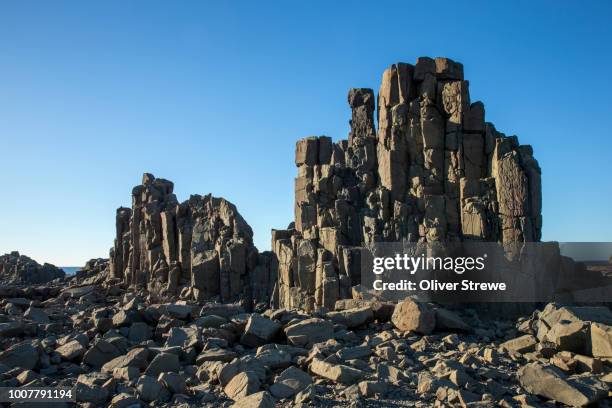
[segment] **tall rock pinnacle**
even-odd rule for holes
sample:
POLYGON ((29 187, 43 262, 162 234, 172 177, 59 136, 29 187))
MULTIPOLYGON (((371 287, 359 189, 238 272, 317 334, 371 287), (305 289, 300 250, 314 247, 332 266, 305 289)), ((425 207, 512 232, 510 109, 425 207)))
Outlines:
POLYGON ((150 174, 144 174, 142 184, 132 190, 132 208, 118 208, 116 219, 117 235, 110 256, 110 278, 121 281, 129 286, 145 288, 154 293, 171 296, 177 295, 198 300, 219 300, 224 302, 245 299, 266 302, 274 284, 275 269, 271 268, 273 257, 271 253, 259 253, 253 244, 253 232, 232 203, 222 198, 194 195, 180 204, 173 193, 173 182, 157 178, 150 174))
POLYGON ((347 98, 352 111, 349 139, 333 143, 329 137, 308 137, 297 142, 295 163, 299 170, 295 182, 295 229, 273 231, 272 245, 279 261, 277 301, 279 307, 297 307, 311 310, 319 306, 333 307, 337 299, 350 297, 350 288, 360 281, 355 249, 372 242, 388 241, 437 242, 472 240, 501 242, 510 250, 521 243, 540 240, 542 223, 540 169, 529 145, 520 145, 516 136, 507 137, 485 120, 484 103, 470 101, 468 81, 464 80, 463 65, 449 59, 420 57, 415 64, 396 63, 384 72, 377 100, 378 130, 374 125, 374 92, 370 89, 351 89, 347 98))

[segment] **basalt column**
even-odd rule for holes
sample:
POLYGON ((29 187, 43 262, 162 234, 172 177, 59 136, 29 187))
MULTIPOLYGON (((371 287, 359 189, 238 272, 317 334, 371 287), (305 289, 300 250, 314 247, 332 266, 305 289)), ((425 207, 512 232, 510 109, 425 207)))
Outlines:
POLYGON ((449 59, 421 57, 414 65, 403 63, 394 64, 384 72, 376 106, 373 90, 367 89, 350 89, 348 98, 352 113, 349 138, 335 143, 327 136, 304 138, 296 144, 295 228, 273 231, 272 246, 279 263, 278 306, 314 309, 322 306, 332 308, 336 299, 351 297, 351 287, 360 282, 358 248, 369 243, 385 241, 440 242, 472 240, 502 242, 509 252, 518 251, 522 242, 539 241, 541 233, 541 192, 540 169, 529 145, 520 145, 516 136, 507 137, 485 120, 484 103, 470 101, 468 81, 464 80, 463 65, 449 59), (374 124, 374 111, 378 117, 378 130, 374 124))
POLYGON ((117 233, 115 244, 110 253, 110 277, 132 287, 141 287, 161 295, 190 297, 200 301, 211 300, 232 301, 241 299, 258 302, 268 302, 276 280, 276 262, 270 253, 259 253, 253 244, 253 232, 234 205, 226 200, 208 195, 192 195, 186 202, 179 203, 174 195, 172 182, 145 174, 141 185, 135 187, 132 192, 132 209, 118 208, 116 219, 117 233))

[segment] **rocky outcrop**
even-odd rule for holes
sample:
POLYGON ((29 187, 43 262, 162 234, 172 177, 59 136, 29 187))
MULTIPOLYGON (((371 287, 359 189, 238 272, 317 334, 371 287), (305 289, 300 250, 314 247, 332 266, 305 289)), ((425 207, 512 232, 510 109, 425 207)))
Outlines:
POLYGON ((414 65, 403 63, 394 64, 384 72, 376 106, 372 89, 351 89, 347 98, 352 111, 349 138, 335 143, 327 136, 305 138, 297 142, 295 162, 298 169, 295 181, 295 222, 289 229, 272 231, 272 247, 279 260, 278 306, 311 309, 321 306, 332 308, 337 299, 350 297, 350 288, 360 281, 356 248, 370 243, 384 241, 439 242, 473 240, 502 242, 509 252, 517 251, 521 243, 540 240, 542 223, 540 169, 529 145, 520 145, 516 136, 506 136, 485 120, 485 110, 482 102, 470 100, 469 83, 464 78, 462 65, 449 59, 421 57, 414 65), (378 120, 378 130, 374 124, 375 112, 378 120))
POLYGON ((194 195, 180 204, 173 192, 173 183, 144 173, 142 184, 132 190, 132 208, 118 208, 116 218, 116 237, 114 246, 110 252, 110 279, 119 280, 129 286, 145 288, 154 293, 168 295, 181 295, 200 301, 217 299, 226 302, 241 299, 267 302, 275 281, 274 259, 271 253, 259 253, 253 244, 253 231, 230 201, 208 195, 194 195))
POLYGON ((107 280, 109 268, 109 259, 105 258, 94 258, 87 261, 83 267, 77 271, 72 279, 72 282, 81 285, 88 285, 96 283, 101 283, 107 280))
POLYGON ((56 279, 65 277, 64 271, 51 264, 47 263, 41 265, 32 259, 24 255, 19 254, 16 250, 10 253, 0 256, 0 281, 4 284, 37 284, 46 283, 56 279))

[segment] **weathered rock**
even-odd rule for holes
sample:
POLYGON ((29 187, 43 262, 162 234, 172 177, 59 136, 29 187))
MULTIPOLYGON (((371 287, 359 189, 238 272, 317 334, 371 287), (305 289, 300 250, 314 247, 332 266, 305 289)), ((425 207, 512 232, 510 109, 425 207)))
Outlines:
POLYGON ((355 369, 345 365, 337 364, 333 364, 320 360, 316 359, 311 362, 309 367, 310 371, 314 374, 337 383, 346 384, 352 384, 362 379, 366 375, 363 371, 355 369))
POLYGON ((234 351, 226 349, 216 348, 211 348, 213 349, 203 350, 196 359, 196 364, 201 364, 207 361, 214 361, 229 362, 233 360, 238 355, 234 351))
POLYGON ((74 360, 81 357, 84 353, 85 349, 81 343, 76 340, 72 340, 56 349, 56 353, 60 355, 63 359, 68 360, 74 360))
POLYGON ((518 377, 521 384, 528 392, 572 406, 584 406, 599 401, 607 396, 607 385, 592 377, 580 377, 578 376, 566 378, 562 373, 549 366, 544 366, 538 363, 530 363, 522 367, 518 372, 518 377))
POLYGON ((136 384, 136 389, 138 393, 139 398, 144 401, 149 402, 154 401, 160 398, 160 394, 163 392, 164 388, 160 382, 153 377, 148 375, 142 375, 138 380, 136 384))
POLYGON ((525 335, 520 337, 509 340, 505 342, 500 345, 501 347, 514 352, 523 353, 534 351, 537 343, 537 339, 531 335, 525 335))
POLYGON ((256 314, 250 316, 246 326, 245 331, 241 338, 241 343, 249 347, 253 347, 254 348, 270 342, 276 335, 282 327, 280 323, 274 321, 256 314))
POLYGON ((25 328, 24 322, 16 321, 11 321, 13 322, 0 323, 0 337, 14 337, 18 336, 22 334, 25 328))
POLYGON ((592 323, 590 326, 590 346, 591 354, 595 357, 612 358, 612 326, 599 323, 592 323))
POLYGON ((44 310, 37 308, 30 307, 25 311, 24 316, 24 317, 37 323, 45 324, 50 322, 49 316, 46 314, 44 310))
POLYGON ((239 400, 230 406, 232 408, 274 408, 274 400, 271 396, 267 391, 261 391, 256 393, 249 395, 239 400))
POLYGON ((435 316, 435 312, 430 309, 427 305, 418 303, 410 299, 406 299, 396 305, 394 312, 392 316, 391 320, 395 327, 402 331, 412 331, 423 334, 429 334, 434 330, 436 323, 435 316))
POLYGON ((179 359, 177 355, 173 353, 169 353, 161 352, 154 357, 145 370, 145 374, 154 377, 156 377, 163 372, 177 372, 180 370, 180 366, 179 359))
POLYGON ((279 376, 277 376, 274 382, 269 389, 270 393, 275 397, 281 399, 286 398, 290 398, 304 389, 309 385, 313 383, 311 376, 298 368, 294 367, 289 367, 282 372, 279 376))
POLYGON ((349 139, 333 143, 329 137, 309 137, 296 142, 297 175, 295 179, 294 228, 273 231, 272 248, 278 260, 278 279, 274 306, 315 310, 322 307, 332 310, 337 300, 350 297, 351 288, 361 283, 360 250, 375 242, 419 242, 500 241, 511 257, 518 251, 522 242, 540 241, 541 232, 541 171, 530 146, 520 146, 516 137, 507 137, 485 121, 484 103, 470 101, 468 81, 463 79, 463 65, 449 59, 420 57, 414 65, 397 62, 384 71, 377 99, 372 89, 357 88, 349 90, 348 101, 351 111, 349 139), (376 130, 374 116, 376 111, 378 126, 376 130))
POLYGON ((114 345, 103 339, 99 339, 96 343, 85 352, 83 356, 83 362, 93 367, 98 369, 108 362, 121 355, 121 351, 114 345))
POLYGON ((376 397, 374 396, 378 395, 384 396, 387 391, 387 386, 385 383, 377 381, 362 381, 358 383, 359 390, 361 395, 367 398, 376 397))
POLYGON ((103 404, 109 399, 109 390, 101 385, 98 380, 90 381, 87 377, 79 376, 74 389, 74 397, 77 402, 86 403, 91 403, 99 405, 103 404))
POLYGON ((147 365, 147 361, 149 352, 146 348, 134 348, 126 354, 122 356, 117 357, 110 361, 104 364, 101 369, 102 372, 111 373, 117 368, 130 367, 135 367, 140 369, 144 369, 147 365))
POLYGON ((254 373, 250 371, 242 372, 234 376, 224 388, 224 392, 228 395, 228 397, 235 400, 239 400, 258 391, 260 387, 260 381, 258 376, 254 373))
POLYGON ((579 321, 568 323, 565 321, 560 321, 552 326, 546 335, 544 340, 555 343, 558 349, 583 353, 587 346, 587 326, 584 322, 579 321))
POLYGON ((131 341, 138 343, 152 338, 152 330, 149 325, 143 322, 134 322, 130 327, 128 337, 131 341))
POLYGON ((164 372, 159 375, 158 381, 171 392, 175 394, 183 394, 186 390, 186 385, 185 378, 181 375, 176 373, 170 372, 164 372))
POLYGON ((325 341, 333 337, 334 331, 333 324, 326 320, 317 318, 309 318, 287 326, 284 330, 288 340, 292 344, 298 346, 306 346, 325 341))
POLYGON ((341 311, 330 312, 325 316, 337 324, 341 324, 349 328, 353 328, 361 326, 370 322, 374 320, 374 314, 372 310, 369 306, 360 308, 343 310, 341 311))
POLYGON ((27 256, 21 255, 16 251, 0 256, 0 281, 9 284, 18 283, 37 284, 46 283, 56 279, 65 277, 64 271, 48 263, 41 265, 27 256))
POLYGON ((151 292, 176 296, 184 289, 191 298, 198 301, 219 297, 225 302, 245 297, 265 302, 269 300, 276 275, 268 254, 259 254, 253 243, 251 228, 241 216, 234 205, 222 198, 194 195, 180 204, 173 193, 174 183, 145 173, 141 185, 134 187, 132 194, 132 208, 118 208, 116 218, 116 240, 110 254, 109 279, 122 281, 131 287, 144 286, 151 292))
POLYGON ((0 363, 9 367, 20 367, 26 369, 34 369, 37 365, 39 361, 40 349, 36 346, 29 342, 23 342, 10 347, 6 350, 0 352, 0 363))

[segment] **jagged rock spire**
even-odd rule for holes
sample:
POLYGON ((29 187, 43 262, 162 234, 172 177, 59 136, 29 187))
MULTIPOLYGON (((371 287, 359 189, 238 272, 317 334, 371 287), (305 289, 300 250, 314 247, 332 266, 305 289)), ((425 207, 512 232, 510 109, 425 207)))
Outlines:
POLYGON ((540 169, 529 145, 519 145, 516 136, 507 137, 485 120, 484 103, 470 101, 468 81, 464 80, 463 65, 446 58, 420 57, 415 64, 396 63, 384 71, 377 101, 378 130, 374 126, 374 92, 369 89, 350 89, 348 98, 352 111, 349 138, 333 144, 329 137, 309 137, 296 142, 297 176, 295 180, 295 230, 273 231, 273 250, 279 259, 278 306, 312 309, 321 306, 333 308, 336 299, 350 297, 350 287, 359 282, 355 249, 372 242, 387 241, 435 242, 444 241, 479 240, 501 242, 511 251, 522 242, 540 240, 542 219, 540 169))

